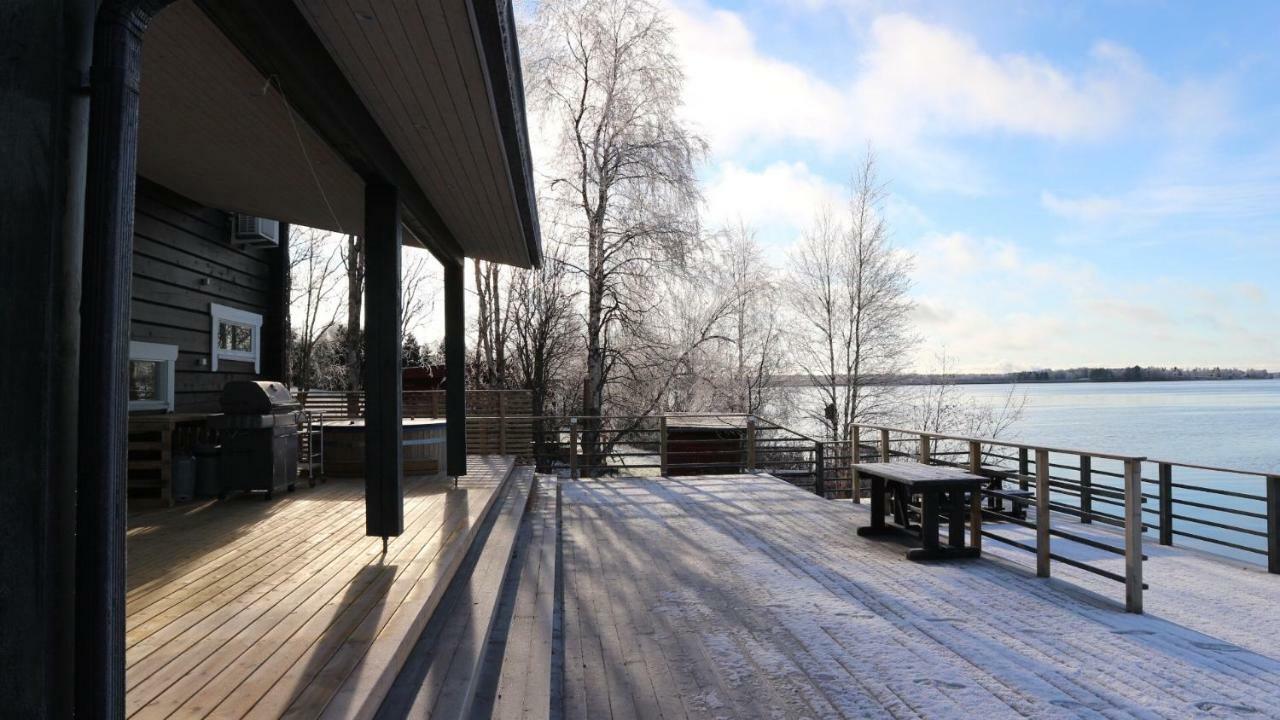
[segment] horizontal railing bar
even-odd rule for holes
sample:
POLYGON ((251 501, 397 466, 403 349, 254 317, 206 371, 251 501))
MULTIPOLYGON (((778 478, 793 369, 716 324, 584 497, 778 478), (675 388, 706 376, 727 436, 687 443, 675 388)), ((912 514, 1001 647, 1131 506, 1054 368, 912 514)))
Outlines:
POLYGON ((1263 531, 1259 531, 1226 524, 1210 520, 1177 514, 1171 514, 1171 518, 1179 520, 1222 529, 1263 538, 1267 538, 1268 534, 1263 531))
POLYGON ((1187 537, 1205 542, 1216 544, 1244 551, 1262 555, 1268 555, 1266 549, 1258 549, 1232 542, 1213 538, 1181 530, 1170 529, 1170 533, 1177 536, 1187 537))
POLYGON ((1173 498, 1173 503, 1177 505, 1182 505, 1215 511, 1230 514, 1265 520, 1267 517, 1265 513, 1260 513, 1233 508, 1208 504, 1184 499, 1173 498))
POLYGON ((1171 487, 1199 492, 1235 497, 1262 502, 1266 502, 1266 497, 1239 492, 1201 486, 1193 486, 1180 483, 1170 483, 1171 487))

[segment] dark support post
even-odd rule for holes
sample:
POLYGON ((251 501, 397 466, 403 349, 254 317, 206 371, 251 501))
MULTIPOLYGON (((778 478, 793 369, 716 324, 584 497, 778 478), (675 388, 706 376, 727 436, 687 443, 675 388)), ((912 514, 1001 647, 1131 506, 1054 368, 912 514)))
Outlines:
POLYGON ((133 230, 142 38, 149 16, 108 3, 100 10, 95 30, 85 208, 81 329, 76 569, 76 711, 78 716, 123 717, 124 707, 125 544, 128 364, 133 230))
POLYGON ((1092 482, 1091 455, 1080 455, 1080 468, 1079 472, 1081 489, 1080 507, 1081 513, 1080 523, 1088 524, 1092 523, 1092 507, 1093 499, 1092 482))
POLYGON ((1029 452, 1027 448, 1019 448, 1018 459, 1019 488, 1024 491, 1029 490, 1029 485, 1027 477, 1029 476, 1029 452))
POLYGON ((447 474, 455 479, 467 474, 466 457, 465 337, 464 272, 463 261, 444 264, 445 358, 446 362, 447 474))
MULTIPOLYGON (((757 422, 754 416, 747 417, 746 436, 746 466, 747 472, 755 473, 756 469, 756 456, 757 422)), ((664 451, 665 453, 665 415, 663 420, 664 436, 664 451)), ((664 464, 666 462, 664 453, 664 464)))
POLYGON ((815 493, 820 497, 825 498, 824 457, 825 442, 819 440, 815 446, 815 493))
POLYGON ((284 382, 288 380, 287 351, 289 324, 289 240, 290 226, 286 223, 279 223, 279 243, 277 249, 271 253, 269 268, 268 307, 262 331, 261 373, 265 378, 284 382))
POLYGON ((1169 463, 1159 463, 1158 467, 1159 477, 1159 545, 1173 545, 1173 537, 1172 467, 1169 463))
POLYGON ((1270 573, 1280 574, 1280 476, 1267 476, 1266 481, 1268 569, 1270 573))
POLYGON ((364 370, 366 434, 365 462, 366 466, 366 535, 385 538, 403 533, 402 441, 401 308, 401 221, 397 188, 387 185, 369 184, 365 189, 366 297, 366 361, 364 370))
POLYGON ((667 419, 665 413, 659 417, 659 454, 660 476, 665 477, 668 473, 668 438, 667 419))
MULTIPOLYGON (((5 57, 0 66, 0 216, 0 333, 11 346, 0 360, 0 455, 3 459, 0 517, 4 517, 4 544, 0 556, 0 574, 5 588, 0 594, 0 715, 16 718, 72 718, 76 676, 75 640, 76 502, 80 300, 85 174, 90 105, 87 86, 93 46, 93 21, 98 3, 29 0, 3 4, 0 42, 5 57)), ((84 709, 82 717, 106 717, 111 709, 100 700, 84 709)))

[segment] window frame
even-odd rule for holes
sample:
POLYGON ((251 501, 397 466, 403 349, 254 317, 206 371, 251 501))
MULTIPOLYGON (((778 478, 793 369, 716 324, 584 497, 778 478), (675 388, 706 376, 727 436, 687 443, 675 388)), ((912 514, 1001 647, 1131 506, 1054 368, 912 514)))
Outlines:
POLYGON ((131 340, 129 344, 129 364, 135 361, 159 363, 156 379, 158 399, 132 400, 128 401, 128 413, 161 410, 168 412, 174 412, 175 371, 179 348, 175 345, 163 344, 131 340))
POLYGON ((260 372, 261 340, 261 330, 263 323, 263 315, 214 303, 210 303, 211 331, 211 371, 218 371, 219 359, 249 362, 253 363, 255 375, 260 372), (221 348, 219 343, 220 327, 225 323, 249 327, 251 331, 251 351, 225 349, 221 348))

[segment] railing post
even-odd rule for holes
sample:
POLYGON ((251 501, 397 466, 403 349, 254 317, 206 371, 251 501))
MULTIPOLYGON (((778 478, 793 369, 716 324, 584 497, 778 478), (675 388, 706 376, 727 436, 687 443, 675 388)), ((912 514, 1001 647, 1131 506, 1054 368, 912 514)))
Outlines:
POLYGON ((861 428, 857 425, 852 425, 851 431, 849 471, 851 499, 855 503, 860 504, 861 500, 861 494, 860 481, 858 475, 854 466, 860 463, 860 436, 861 428))
MULTIPOLYGON (((982 544, 981 530, 982 510, 982 489, 975 489, 972 494, 970 509, 970 545, 980 551, 982 544)), ((980 475, 982 468, 982 444, 977 441, 970 441, 968 445, 968 469, 971 474, 980 475)))
POLYGON ((1160 463, 1158 467, 1159 493, 1159 545, 1173 545, 1173 537, 1172 466, 1168 463, 1160 463))
POLYGON ((668 473, 668 438, 667 419, 665 413, 659 417, 659 448, 660 476, 666 477, 668 473))
POLYGON ((930 437, 926 434, 921 433, 919 440, 919 462, 922 464, 929 464, 931 459, 930 437))
POLYGON ((826 498, 825 490, 824 467, 824 457, 825 441, 817 441, 815 447, 815 492, 819 497, 826 498))
POLYGON ((1142 542, 1143 536, 1141 479, 1142 463, 1141 459, 1124 460, 1125 522, 1126 612, 1143 613, 1143 604, 1142 542))
POLYGON ((1027 448, 1019 448, 1018 471, 1019 477, 1019 486, 1020 490, 1024 491, 1029 490, 1027 476, 1029 476, 1029 453, 1027 448))
POLYGON ((577 418, 570 418, 570 455, 569 459, 570 465, 570 476, 573 480, 579 479, 578 462, 578 437, 577 418))
POLYGON ((890 433, 888 429, 882 429, 880 431, 880 458, 881 462, 887 463, 891 460, 890 437, 890 433))
POLYGON ((1050 492, 1049 477, 1049 464, 1048 451, 1043 449, 1036 449, 1036 485, 1035 498, 1036 502, 1037 568, 1037 576, 1042 577, 1050 577, 1050 509, 1049 496, 1050 492))
POLYGON ((505 456, 507 452, 506 406, 505 400, 507 395, 502 391, 498 391, 499 438, 499 454, 505 456))
POLYGON ((1081 455, 1079 460, 1080 464, 1080 482, 1081 492, 1080 507, 1081 513, 1080 522, 1089 525, 1092 521, 1092 505, 1093 499, 1092 484, 1091 455, 1081 455))
POLYGON ((1266 477, 1267 520, 1268 572, 1280 574, 1280 476, 1272 476, 1266 477))
MULTIPOLYGON (((756 471, 756 418, 748 415, 746 427, 746 446, 745 450, 747 471, 753 473, 756 471)), ((664 420, 664 448, 665 446, 665 418, 664 420)))

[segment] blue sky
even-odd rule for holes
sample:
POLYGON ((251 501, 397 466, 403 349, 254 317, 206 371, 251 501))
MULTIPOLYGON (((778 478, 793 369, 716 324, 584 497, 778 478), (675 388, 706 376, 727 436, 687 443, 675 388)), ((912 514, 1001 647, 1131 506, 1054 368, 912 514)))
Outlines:
POLYGON ((1097 364, 1231 365, 1280 368, 1280 3, 1044 2, 867 2, 856 0, 666 0, 687 74, 685 114, 713 148, 703 173, 709 221, 755 224, 778 266, 807 222, 825 204, 839 205, 849 173, 868 144, 877 154, 893 195, 886 210, 896 244, 914 254, 920 369, 944 349, 955 367, 978 370, 1097 364))

